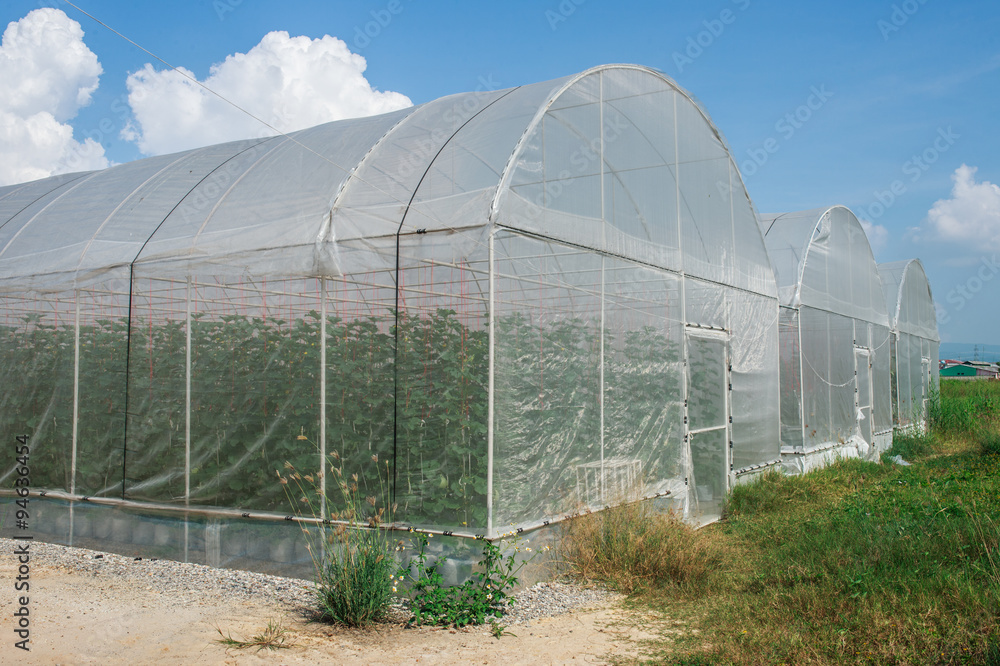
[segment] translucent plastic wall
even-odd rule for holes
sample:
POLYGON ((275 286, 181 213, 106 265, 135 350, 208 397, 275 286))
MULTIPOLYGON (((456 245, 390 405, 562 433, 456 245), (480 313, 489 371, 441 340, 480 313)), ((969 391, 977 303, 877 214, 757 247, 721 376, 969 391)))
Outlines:
POLYGON ((800 470, 810 465, 799 457, 821 450, 863 444, 857 453, 868 454, 888 447, 891 442, 890 367, 891 353, 888 320, 879 272, 865 234, 856 217, 848 209, 839 206, 761 218, 766 243, 775 271, 781 305, 781 438, 787 465, 800 470))
MULTIPOLYGON (((580 77, 558 95, 519 143, 496 203, 496 223, 511 232, 497 235, 498 323, 509 316, 529 325, 515 336, 542 350, 572 351, 573 360, 530 372, 538 389, 511 403, 510 389, 497 384, 495 446, 498 524, 522 521, 521 507, 540 503, 554 516, 582 502, 595 507, 614 501, 630 484, 640 496, 666 492, 682 497, 690 512, 708 512, 722 497, 732 475, 777 461, 777 312, 772 274, 751 204, 723 140, 699 108, 667 80, 636 69, 617 68, 580 77), (519 433, 505 425, 509 412, 520 413, 529 395, 539 415, 546 414, 549 389, 566 397, 559 400, 573 425, 531 445, 531 430, 519 433), (548 452, 549 459, 526 465, 525 446, 548 452), (546 342, 545 328, 571 336, 573 343, 546 342), (604 257, 573 250, 578 244, 600 249, 604 257), (597 491, 590 475, 603 468, 597 491), (627 479, 642 479, 638 488, 627 479), (630 422, 643 424, 636 433, 630 422)), ((518 375, 537 361, 519 352, 512 358, 501 333, 497 341, 497 375, 518 375)))
POLYGON ((884 283, 887 306, 892 324, 892 403, 894 425, 899 428, 927 428, 927 403, 939 384, 939 338, 933 298, 926 275, 919 260, 912 260, 880 264, 879 268, 884 283))
POLYGON ((337 518, 342 480, 367 496, 391 495, 399 523, 471 535, 535 526, 631 497, 674 497, 689 515, 713 512, 734 478, 778 461, 778 317, 773 276, 753 209, 721 136, 691 99, 664 76, 639 67, 610 65, 568 78, 511 89, 456 95, 387 115, 323 125, 287 136, 230 143, 0 190, 0 295, 4 426, 33 436, 34 483, 75 501, 87 496, 168 510, 227 511, 236 516, 337 518), (332 514, 317 510, 320 492, 332 500, 332 514), (304 485, 278 482, 295 469, 304 485))

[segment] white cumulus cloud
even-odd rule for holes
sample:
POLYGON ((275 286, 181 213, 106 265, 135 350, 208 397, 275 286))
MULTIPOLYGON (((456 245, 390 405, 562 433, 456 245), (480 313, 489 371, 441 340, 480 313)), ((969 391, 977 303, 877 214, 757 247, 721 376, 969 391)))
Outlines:
MULTIPOLYGON (((327 35, 316 40, 303 36, 291 37, 283 30, 268 34, 246 54, 237 53, 212 66, 203 84, 283 132, 292 131, 334 120, 378 114, 410 106, 412 102, 400 93, 374 90, 363 74, 368 64, 362 56, 352 53, 342 40, 327 35)), ((157 70, 148 64, 128 77, 127 83, 134 120, 122 134, 125 139, 136 142, 143 152, 150 155, 167 153, 236 139, 273 134, 268 128, 174 70, 157 70)), ((184 74, 193 78, 191 71, 182 69, 184 74)))
POLYGON ((889 233, 886 227, 863 219, 859 219, 862 227, 869 241, 873 253, 877 256, 879 252, 887 246, 888 242, 889 233))
POLYGON ((987 181, 977 182, 975 176, 977 168, 962 164, 951 177, 954 183, 950 199, 938 200, 928 212, 927 219, 930 229, 934 235, 943 240, 966 244, 972 244, 979 248, 1000 249, 1000 186, 987 181))
POLYGON ((80 108, 89 104, 103 70, 97 57, 83 42, 84 33, 80 25, 58 9, 42 8, 31 11, 23 18, 8 25, 0 43, 0 184, 9 184, 46 177, 58 173, 108 167, 103 147, 89 138, 80 143, 74 139, 72 127, 65 122, 74 117, 80 108))

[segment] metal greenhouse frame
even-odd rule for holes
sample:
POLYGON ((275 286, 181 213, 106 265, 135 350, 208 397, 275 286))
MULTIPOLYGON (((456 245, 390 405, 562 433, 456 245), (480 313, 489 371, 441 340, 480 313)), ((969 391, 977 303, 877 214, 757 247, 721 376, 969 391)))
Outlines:
POLYGON ((938 333, 936 312, 930 287, 920 259, 912 259, 880 264, 879 269, 884 285, 886 302, 891 324, 891 388, 893 423, 898 429, 926 431, 929 426, 929 401, 939 386, 939 367, 938 362, 940 338, 938 333))
POLYGON ((889 376, 890 353, 889 324, 879 271, 864 230, 855 215, 842 205, 826 208, 762 217, 762 228, 777 280, 780 304, 781 422, 782 453, 786 471, 797 474, 841 456, 872 457, 891 447, 892 433, 889 376))
POLYGON ((688 94, 659 72, 637 66, 609 64, 566 78, 508 89, 456 95, 381 116, 336 122, 281 136, 233 142, 0 189, 0 363, 3 430, 32 435, 34 486, 66 501, 52 539, 143 544, 168 556, 223 564, 258 559, 288 561, 296 556, 249 531, 258 519, 306 521, 338 518, 292 507, 275 473, 287 462, 316 483, 318 492, 333 500, 343 471, 370 494, 388 481, 400 524, 465 537, 543 526, 581 511, 639 497, 669 497, 691 520, 710 520, 737 479, 778 463, 778 292, 752 204, 721 133, 688 94), (119 505, 113 527, 101 526, 96 504, 119 505))

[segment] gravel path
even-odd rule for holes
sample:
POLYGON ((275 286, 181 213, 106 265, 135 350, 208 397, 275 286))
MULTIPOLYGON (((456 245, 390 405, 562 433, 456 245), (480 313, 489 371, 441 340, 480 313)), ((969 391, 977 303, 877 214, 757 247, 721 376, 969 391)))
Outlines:
MULTIPOLYGON (((90 575, 103 580, 127 582, 142 586, 182 605, 194 602, 206 603, 218 600, 246 602, 257 605, 274 604, 288 610, 302 611, 312 607, 314 584, 308 581, 239 570, 215 568, 203 565, 159 559, 133 558, 116 554, 41 542, 32 542, 31 549, 34 566, 66 570, 90 575)), ((503 619, 505 625, 530 625, 531 621, 603 605, 623 598, 617 594, 572 583, 543 582, 518 592, 503 619)), ((390 622, 404 623, 409 617, 404 603, 396 603, 390 616, 390 622)), ((15 542, 9 539, 0 539, 1 552, 13 552, 15 542)))

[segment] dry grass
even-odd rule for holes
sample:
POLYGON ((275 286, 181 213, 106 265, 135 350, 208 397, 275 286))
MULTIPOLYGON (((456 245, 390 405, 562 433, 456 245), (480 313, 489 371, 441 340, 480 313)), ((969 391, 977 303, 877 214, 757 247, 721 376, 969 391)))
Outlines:
POLYGON ((228 647, 240 649, 256 647, 258 651, 263 649, 274 650, 292 647, 292 643, 288 642, 286 634, 287 630, 279 621, 269 621, 267 626, 262 632, 244 640, 234 639, 230 633, 223 633, 221 629, 216 627, 221 638, 216 641, 228 647))
POLYGON ((674 514, 659 511, 649 502, 632 502, 582 516, 568 523, 563 534, 561 550, 577 575, 588 581, 600 581, 625 594, 673 591, 686 596, 698 596, 709 589, 712 576, 728 558, 722 540, 713 532, 697 531, 674 514))

